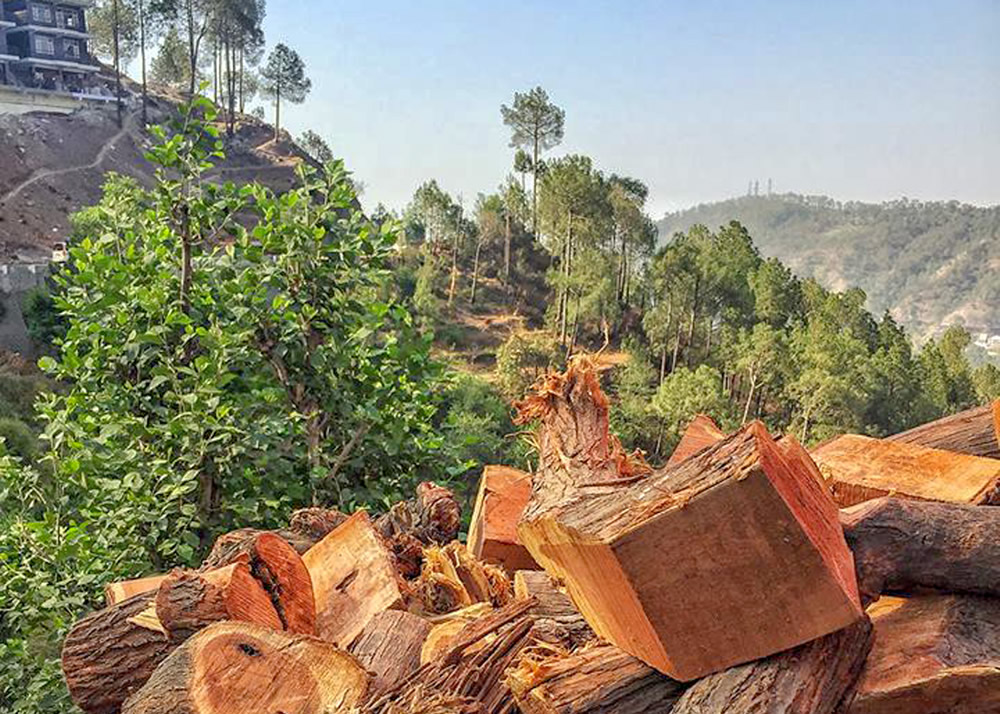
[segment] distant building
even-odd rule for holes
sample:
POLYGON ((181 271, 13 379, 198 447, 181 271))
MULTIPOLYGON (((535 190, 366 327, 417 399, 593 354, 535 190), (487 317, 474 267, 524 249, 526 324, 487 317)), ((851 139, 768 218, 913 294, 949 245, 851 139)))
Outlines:
POLYGON ((43 0, 0 0, 0 84, 30 90, 45 90, 79 95, 100 94, 107 90, 97 86, 93 80, 100 67, 90 52, 85 9, 92 5, 92 0, 61 0, 54 2, 43 0))

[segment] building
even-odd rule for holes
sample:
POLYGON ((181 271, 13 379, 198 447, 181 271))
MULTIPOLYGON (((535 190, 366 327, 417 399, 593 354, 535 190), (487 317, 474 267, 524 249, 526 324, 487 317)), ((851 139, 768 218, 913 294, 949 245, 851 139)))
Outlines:
POLYGON ((94 79, 99 69, 97 61, 90 53, 85 9, 92 4, 92 0, 0 0, 0 83, 17 88, 52 91, 83 95, 97 93, 94 79))

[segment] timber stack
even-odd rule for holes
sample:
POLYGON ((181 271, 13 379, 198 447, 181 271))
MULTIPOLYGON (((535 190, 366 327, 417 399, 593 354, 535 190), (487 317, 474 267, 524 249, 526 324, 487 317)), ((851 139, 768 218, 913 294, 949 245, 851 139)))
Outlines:
POLYGON ((808 451, 791 435, 773 435, 758 421, 729 434, 699 414, 666 465, 653 469, 639 453, 628 453, 609 431, 609 407, 595 363, 578 357, 565 372, 547 375, 517 407, 517 423, 534 425, 539 458, 533 473, 492 465, 482 475, 466 543, 460 541, 460 503, 448 488, 422 482, 413 497, 380 514, 307 507, 278 530, 241 529, 221 536, 201 566, 106 585, 107 606, 78 621, 65 640, 62 662, 69 693, 85 714, 610 714, 967 714, 1000 713, 1000 507, 1000 401, 883 440, 847 434, 808 451))

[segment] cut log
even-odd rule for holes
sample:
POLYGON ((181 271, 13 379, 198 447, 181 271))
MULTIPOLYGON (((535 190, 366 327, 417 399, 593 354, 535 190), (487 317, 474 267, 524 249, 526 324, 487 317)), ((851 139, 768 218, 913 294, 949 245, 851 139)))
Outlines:
POLYGON ((376 692, 386 691, 394 687, 419 668, 421 664, 421 651, 433 625, 423 618, 403 611, 391 610, 376 615, 352 645, 350 651, 366 669, 374 674, 372 689, 376 692))
POLYGON ((302 558, 284 538, 273 532, 243 529, 218 537, 201 570, 213 570, 237 562, 245 563, 250 569, 251 574, 260 582, 269 596, 285 629, 291 632, 303 634, 314 634, 316 630, 316 611, 310 574, 302 558))
POLYGON ((875 643, 860 680, 856 697, 846 711, 850 714, 980 714, 1000 712, 1000 599, 971 595, 929 595, 886 603, 881 601, 870 609, 875 631, 875 643))
POLYGON ((317 543, 337 527, 347 520, 348 516, 338 510, 314 507, 295 510, 290 517, 288 529, 278 532, 289 540, 287 534, 294 534, 296 541, 291 543, 300 555, 317 543))
POLYGON ((685 681, 784 650, 850 625, 862 617, 852 561, 832 499, 797 460, 789 460, 758 421, 682 463, 637 479, 632 463, 607 433, 606 398, 589 383, 586 371, 574 367, 560 380, 549 380, 530 406, 541 419, 539 466, 532 497, 518 528, 522 542, 545 569, 562 582, 595 633, 669 676, 685 681))
POLYGON ((144 592, 106 609, 95 612, 76 623, 65 639, 62 652, 62 667, 67 687, 73 701, 80 709, 89 714, 112 714, 118 711, 125 699, 141 687, 175 646, 162 630, 153 629, 136 624, 133 620, 146 610, 153 600, 153 595, 144 592))
POLYGON ((494 609, 489 603, 477 603, 471 606, 431 619, 432 628, 424 642, 421 653, 421 664, 432 662, 440 657, 450 648, 451 644, 469 623, 493 613, 494 609))
POLYGON ((830 485, 835 500, 840 507, 849 507, 865 501, 888 495, 919 500, 977 504, 994 504, 1000 496, 1000 460, 990 459, 925 447, 910 443, 883 440, 857 435, 845 435, 811 450, 812 456, 830 485))
POLYGON ((889 440, 995 459, 1000 459, 1000 398, 988 405, 977 407, 954 414, 889 437, 889 440))
POLYGON ((469 548, 476 557, 487 562, 503 566, 510 573, 523 569, 536 571, 539 566, 518 539, 516 527, 521 515, 531 496, 531 477, 528 473, 504 466, 486 466, 481 478, 468 536, 469 548))
POLYGON ((209 572, 175 571, 167 576, 156 591, 141 594, 88 616, 76 624, 67 636, 62 650, 62 665, 68 689, 75 703, 88 714, 115 713, 126 698, 144 684, 157 666, 173 649, 196 631, 213 622, 224 620, 242 620, 269 627, 282 628, 270 599, 244 563, 235 563, 224 568, 209 572))
POLYGON ((865 602, 870 602, 886 592, 906 592, 924 588, 953 592, 1000 596, 1000 508, 913 501, 883 497, 842 511, 841 518, 847 540, 854 554, 859 588, 865 602))
POLYGON ((113 582, 105 586, 105 593, 106 603, 110 606, 139 594, 150 592, 157 589, 166 576, 162 575, 154 575, 126 581, 113 582))
POLYGON ((537 661, 526 659, 516 668, 509 671, 507 681, 522 714, 654 714, 667 712, 683 691, 684 685, 663 675, 634 657, 612 645, 606 644, 583 649, 573 654, 559 653, 537 661))
POLYGON ((531 620, 524 615, 535 603, 534 598, 516 602, 485 617, 469 623, 439 658, 426 664, 394 688, 366 703, 365 714, 397 714, 401 712, 425 712, 429 714, 504 714, 512 711, 511 693, 504 677, 506 671, 533 642, 531 620), (483 647, 479 644, 487 637, 494 638, 489 647, 483 647))
POLYGON ((791 650, 714 674, 697 682, 682 695, 670 712, 675 714, 833 714, 844 699, 850 700, 856 690, 857 682, 872 644, 872 625, 866 617, 850 626, 791 650))
POLYGON ((305 554, 303 558, 311 578, 316 605, 316 624, 318 637, 343 647, 348 647, 376 615, 389 609, 400 609, 403 604, 401 586, 392 557, 375 531, 366 512, 359 510, 305 554))
POLYGON ((539 603, 528 613, 535 619, 535 631, 541 640, 563 647, 570 652, 595 638, 593 631, 573 604, 568 595, 558 588, 554 580, 544 571, 525 570, 515 573, 514 586, 516 599, 525 599, 533 596, 539 603))
POLYGON ((726 435, 711 417, 699 413, 687 426, 683 435, 666 464, 671 465, 679 463, 724 439, 726 435))
POLYGON ((329 714, 350 712, 366 695, 369 675, 353 656, 317 639, 242 623, 226 622, 212 625, 188 640, 165 660, 145 685, 125 703, 121 714, 329 714))
POLYGON ((284 628, 269 596, 243 563, 234 563, 216 570, 202 573, 178 570, 168 575, 158 589, 154 601, 155 615, 160 625, 173 641, 182 641, 212 623, 227 620, 251 622, 279 630, 284 628))

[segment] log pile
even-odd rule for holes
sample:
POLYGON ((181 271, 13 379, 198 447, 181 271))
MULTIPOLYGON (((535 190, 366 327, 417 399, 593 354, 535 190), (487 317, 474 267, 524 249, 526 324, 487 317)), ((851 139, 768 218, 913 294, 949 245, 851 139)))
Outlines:
POLYGON ((792 436, 774 437, 758 422, 727 435, 705 416, 695 418, 667 466, 652 469, 639 453, 627 453, 608 430, 608 405, 594 364, 577 359, 565 373, 548 375, 518 407, 517 421, 537 424, 538 468, 532 473, 488 466, 481 478, 467 546, 458 540, 462 521, 457 498, 447 489, 429 482, 379 516, 311 507, 292 514, 286 527, 270 531, 244 529, 221 535, 201 566, 107 585, 107 606, 76 623, 64 642, 63 671, 72 700, 87 714, 572 714, 863 714, 1000 712, 1000 508, 987 506, 990 477, 1000 465, 992 450, 998 404, 881 440, 846 435, 809 453, 792 436))

